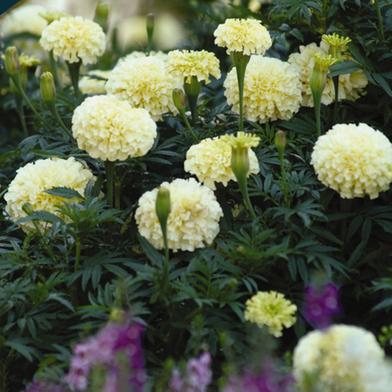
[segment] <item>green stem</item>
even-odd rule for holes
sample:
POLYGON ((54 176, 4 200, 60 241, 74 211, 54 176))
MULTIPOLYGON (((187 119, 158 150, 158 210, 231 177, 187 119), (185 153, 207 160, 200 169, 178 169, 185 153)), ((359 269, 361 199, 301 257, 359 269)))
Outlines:
POLYGON ((374 5, 375 5, 378 22, 378 24, 380 39, 383 41, 385 41, 384 25, 383 21, 383 17, 381 12, 381 8, 378 0, 375 0, 374 5))
POLYGON ((107 180, 107 201, 110 207, 113 207, 113 198, 115 169, 115 162, 105 161, 105 165, 107 180))
POLYGON ((55 60, 52 52, 50 50, 49 54, 49 58, 50 68, 54 78, 56 86, 61 87, 60 79, 59 78, 55 60))
POLYGON ((256 214, 255 212, 249 196, 247 184, 247 181, 245 180, 242 185, 239 181, 239 186, 241 194, 242 194, 243 200, 245 206, 248 210, 253 220, 254 219, 256 218, 256 214))
POLYGON ((184 110, 180 111, 181 118, 182 118, 187 129, 190 135, 193 139, 195 142, 198 138, 191 125, 188 120, 184 111, 182 111, 184 110))
POLYGON ((56 119, 61 127, 65 132, 66 134, 71 136, 71 132, 66 126, 58 112, 58 111, 54 103, 48 106, 52 114, 56 119))
POLYGON ((75 263, 74 267, 75 271, 78 271, 80 267, 81 255, 81 240, 79 236, 78 235, 75 241, 75 263))
POLYGON ((116 209, 120 209, 121 207, 121 183, 120 179, 116 178, 114 180, 114 206, 116 209))
POLYGON ((196 76, 192 76, 190 82, 184 81, 184 90, 187 96, 191 113, 192 121, 193 124, 195 124, 198 118, 198 109, 197 105, 198 101, 198 97, 200 93, 201 89, 201 85, 196 76))
POLYGON ((335 94, 335 98, 333 114, 333 118, 334 124, 338 122, 338 117, 339 99, 339 75, 333 77, 333 81, 335 94))
POLYGON ((321 134, 321 94, 313 94, 314 108, 315 117, 316 127, 317 136, 320 136, 321 134))
POLYGON ((289 207, 290 203, 290 199, 289 195, 288 188, 287 176, 286 167, 283 154, 279 154, 280 165, 281 171, 281 188, 284 198, 284 203, 286 207, 289 207))
POLYGON ((81 63, 80 61, 76 63, 69 63, 67 62, 68 69, 69 71, 70 77, 75 94, 75 95, 78 100, 81 96, 81 93, 79 87, 79 79, 81 63))
POLYGON ((22 101, 18 95, 16 95, 15 98, 16 106, 18 114, 21 124, 24 138, 26 138, 29 136, 28 129, 26 123, 25 115, 22 101))
POLYGON ((232 55, 232 59, 236 70, 239 92, 239 131, 244 131, 244 110, 243 106, 244 106, 243 102, 244 94, 244 85, 246 69, 250 59, 250 56, 245 55, 240 52, 234 52, 232 55))
POLYGON ((164 261, 162 279, 162 292, 165 293, 169 284, 169 261, 170 263, 169 255, 169 251, 167 235, 167 227, 164 227, 161 225, 164 247, 164 261))

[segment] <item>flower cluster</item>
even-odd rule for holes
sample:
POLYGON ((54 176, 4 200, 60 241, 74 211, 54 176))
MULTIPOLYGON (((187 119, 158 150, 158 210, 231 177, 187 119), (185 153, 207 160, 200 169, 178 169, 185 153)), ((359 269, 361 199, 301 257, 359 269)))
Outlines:
POLYGON ((105 94, 106 92, 105 86, 108 79, 111 71, 97 70, 92 70, 86 75, 81 78, 79 82, 79 88, 82 93, 87 95, 92 95, 105 94))
POLYGON ((226 47, 228 55, 234 52, 240 52, 246 55, 258 54, 263 55, 272 46, 272 41, 268 30, 263 26, 259 20, 249 19, 235 19, 229 18, 222 24, 220 24, 214 33, 215 39, 215 44, 221 47, 226 47))
POLYGON ((325 392, 341 391, 382 392, 390 391, 390 387, 392 380, 392 368, 385 362, 384 353, 378 344, 373 334, 361 328, 347 325, 334 325, 326 331, 312 331, 300 340, 294 352, 294 374, 301 388, 307 385, 309 388, 309 379, 313 380, 312 390, 319 390, 325 392))
POLYGON ((181 82, 168 73, 166 62, 161 59, 157 56, 149 56, 147 57, 131 58, 120 61, 111 73, 106 86, 107 92, 127 101, 134 107, 147 109, 152 116, 156 121, 162 119, 162 115, 168 112, 176 112, 172 99, 172 91, 181 86, 181 82))
POLYGON ((90 338, 85 342, 77 345, 74 349, 69 372, 65 379, 68 385, 74 390, 79 391, 83 391, 87 389, 89 385, 89 379, 94 369, 98 369, 99 373, 104 373, 99 378, 104 380, 104 388, 101 392, 113 392, 121 390, 131 390, 137 392, 143 392, 146 381, 146 375, 144 367, 144 361, 141 342, 143 328, 140 324, 134 323, 128 321, 120 323, 111 322, 104 327, 96 336, 90 338))
MULTIPOLYGON (((170 191, 171 203, 171 211, 168 220, 167 227, 168 247, 174 251, 182 250, 187 251, 193 251, 197 248, 202 248, 212 243, 219 232, 219 221, 223 214, 222 210, 212 190, 200 184, 192 178, 187 180, 181 179, 177 179, 170 183, 164 182, 161 187, 166 188, 170 191)), ((140 234, 144 237, 155 247, 159 249, 163 249, 163 241, 161 229, 155 210, 155 206, 158 188, 144 193, 139 200, 135 216, 140 234)))
POLYGON ((44 29, 41 36, 40 43, 43 48, 48 51, 52 51, 54 56, 61 58, 69 63, 78 63, 80 60, 84 65, 95 64, 100 56, 104 54, 106 43, 106 37, 101 27, 95 22, 79 17, 64 17, 53 22, 44 29))
MULTIPOLYGON (((252 121, 258 121, 262 123, 279 119, 288 120, 299 110, 301 102, 301 85, 297 68, 292 66, 286 62, 277 59, 260 56, 252 56, 246 70, 244 86, 244 113, 246 118, 252 121)), ((233 110, 239 114, 239 93, 236 70, 232 69, 229 73, 224 83, 225 91, 225 95, 229 104, 233 106, 233 110)))
POLYGON ((338 297, 338 289, 336 285, 332 283, 329 283, 320 287, 312 285, 307 287, 305 295, 305 307, 304 311, 306 320, 313 326, 317 328, 327 328, 331 323, 332 318, 340 312, 338 297))
MULTIPOLYGON (((328 54, 328 47, 324 46, 319 46, 315 43, 312 43, 305 46, 300 46, 300 52, 291 54, 289 57, 288 62, 298 67, 299 73, 299 78, 302 85, 302 106, 313 107, 313 99, 310 86, 310 79, 315 63, 315 56, 319 55, 323 56, 328 54)), ((351 73, 340 75, 339 78, 338 100, 349 100, 354 101, 363 95, 368 82, 365 74, 361 71, 355 71, 351 73)), ((321 99, 321 103, 328 105, 334 101, 335 97, 335 91, 333 82, 331 78, 328 78, 321 99)))
POLYGON ((91 157, 109 161, 124 160, 130 157, 139 157, 145 155, 152 147, 157 134, 156 129, 156 125, 146 110, 132 108, 128 103, 110 95, 88 97, 74 112, 72 120, 73 125, 72 128, 74 137, 77 141, 79 148, 87 151, 91 157))
POLYGON ((192 77, 196 77, 199 82, 210 83, 210 75, 218 79, 221 74, 219 66, 219 61, 214 53, 203 50, 199 51, 181 50, 175 50, 168 53, 168 66, 169 72, 176 76, 181 77, 187 83, 191 82, 192 77))
POLYGON ((245 318, 246 320, 256 324, 260 327, 267 326, 271 334, 276 337, 281 337, 283 328, 289 328, 295 323, 296 319, 295 312, 296 314, 297 307, 285 298, 283 294, 273 291, 268 292, 259 292, 246 302, 245 318))
MULTIPOLYGON (((58 215, 58 207, 63 203, 70 200, 44 192, 56 187, 64 187, 73 189, 83 195, 87 183, 95 178, 86 166, 72 157, 67 159, 61 159, 53 158, 38 160, 32 163, 29 163, 17 170, 17 174, 13 181, 9 185, 8 191, 4 197, 7 203, 6 208, 7 214, 15 221, 26 216, 24 208, 26 204, 34 211, 47 211, 58 215)), ((23 228, 28 229, 35 228, 31 222, 23 223, 23 228)))
MULTIPOLYGON (((184 170, 195 175, 200 182, 212 189, 215 189, 217 183, 221 183, 226 187, 228 182, 235 179, 231 166, 231 160, 232 150, 231 143, 237 139, 234 135, 226 135, 221 137, 209 138, 203 140, 199 143, 190 147, 186 155, 186 159, 184 163, 184 170)), ((258 160, 253 150, 249 149, 249 171, 248 176, 252 174, 256 174, 260 171, 258 160)))
POLYGON ((174 369, 172 375, 170 382, 170 392, 207 392, 208 387, 212 381, 211 360, 211 356, 209 352, 204 352, 197 358, 190 359, 187 364, 185 374, 182 375, 178 369, 174 369))
POLYGON ((338 124, 317 140, 312 155, 311 162, 319 179, 322 183, 338 192, 342 198, 364 197, 368 194, 371 199, 377 198, 379 193, 388 189, 392 180, 392 145, 385 135, 365 124, 338 124))

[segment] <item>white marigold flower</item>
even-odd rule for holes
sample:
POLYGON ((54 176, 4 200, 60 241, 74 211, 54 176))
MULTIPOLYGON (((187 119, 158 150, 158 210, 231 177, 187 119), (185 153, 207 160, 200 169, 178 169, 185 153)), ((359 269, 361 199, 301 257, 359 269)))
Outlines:
POLYGON ((142 109, 133 108, 126 102, 119 99, 114 96, 102 95, 89 97, 74 111, 72 121, 72 131, 80 149, 87 151, 90 156, 97 159, 112 161, 121 160, 125 160, 130 157, 137 157, 144 156, 152 147, 157 134, 156 129, 156 125, 146 110, 142 109))
POLYGON ((92 95, 105 94, 106 92, 105 86, 108 79, 111 71, 99 70, 92 70, 86 75, 81 78, 79 82, 79 88, 82 93, 87 95, 92 95))
POLYGON ((132 59, 150 57, 156 57, 160 59, 165 62, 167 62, 168 58, 168 54, 161 51, 152 51, 148 53, 141 51, 134 51, 124 57, 119 59, 117 65, 122 62, 125 61, 132 59))
MULTIPOLYGON (((185 171, 195 175, 203 184, 214 190, 216 187, 216 183, 222 183, 225 187, 230 180, 237 181, 231 167, 231 158, 232 150, 231 145, 228 139, 236 138, 234 135, 227 135, 223 137, 208 138, 195 145, 191 146, 186 155, 186 159, 184 163, 184 167, 185 171)), ((260 169, 258 160, 253 150, 249 148, 248 152, 249 156, 249 171, 248 176, 258 173, 260 169)))
MULTIPOLYGON (((64 187, 73 189, 83 195, 85 188, 90 180, 94 179, 92 172, 82 163, 72 157, 67 159, 51 158, 38 160, 18 169, 16 176, 10 184, 7 192, 4 197, 7 204, 5 210, 12 220, 15 221, 26 216, 26 214, 23 208, 27 203, 33 211, 46 211, 58 215, 58 207, 62 204, 70 200, 46 193, 45 191, 57 187, 64 187)), ((34 229, 34 225, 30 222, 21 224, 24 230, 34 229)))
POLYGON ((210 81, 210 75, 219 80, 221 74, 218 60, 214 53, 203 50, 199 51, 183 50, 175 50, 168 53, 168 70, 174 75, 180 77, 185 80, 186 83, 191 83, 192 76, 195 76, 199 82, 204 81, 207 85, 210 81))
POLYGON ((226 47, 228 55, 234 52, 240 52, 246 55, 258 54, 263 55, 272 45, 272 41, 268 30, 263 26, 259 20, 251 19, 239 19, 229 18, 222 24, 220 24, 214 33, 215 39, 215 44, 221 47, 226 47))
POLYGON ((8 36, 16 34, 25 33, 29 33, 35 35, 40 36, 42 32, 47 25, 47 21, 40 15, 45 12, 45 8, 41 6, 37 5, 26 5, 17 8, 6 14, 0 24, 0 28, 1 32, 4 36, 8 36))
MULTIPOLYGON (((278 59, 259 56, 252 56, 246 70, 244 86, 244 115, 248 120, 255 121, 262 123, 279 119, 288 120, 299 110, 301 101, 301 85, 297 68, 292 66, 288 63, 278 59)), ((229 104, 236 113, 239 113, 239 97, 237 75, 234 67, 228 74, 224 83, 225 91, 225 95, 229 104)))
MULTIPOLYGON (((300 46, 300 52, 291 54, 288 60, 289 63, 297 66, 300 73, 300 79, 302 86, 302 106, 313 107, 313 99, 310 84, 310 78, 312 74, 315 62, 315 56, 318 54, 323 56, 328 54, 328 46, 324 45, 319 46, 315 43, 304 46, 300 46)), ((339 100, 347 99, 353 101, 364 95, 368 81, 365 75, 362 71, 356 71, 350 74, 344 74, 339 76, 339 100)), ((330 77, 328 79, 321 98, 321 104, 328 105, 335 101, 335 91, 333 81, 330 77)))
POLYGON ((383 351, 372 333, 358 327, 346 325, 335 325, 324 331, 313 331, 304 336, 299 342, 294 352, 294 374, 300 387, 304 386, 310 376, 314 375, 314 389, 326 392, 344 391, 379 392, 389 392, 392 381, 392 369, 386 361, 383 351))
POLYGON ((48 51, 52 51, 56 58, 61 58, 69 63, 76 63, 80 61, 85 65, 91 64, 95 64, 100 56, 104 54, 106 43, 106 37, 100 25, 90 20, 78 16, 76 17, 64 17, 53 22, 44 29, 40 41, 41 46, 48 51))
POLYGON ((156 56, 147 56, 149 57, 131 58, 119 62, 112 72, 106 85, 107 92, 129 102, 132 107, 140 108, 144 108, 150 113, 154 120, 161 120, 164 113, 176 111, 172 98, 172 89, 181 87, 181 82, 168 73, 166 62, 156 56))
MULTIPOLYGON (((197 248, 202 248, 211 244, 219 232, 219 221, 223 214, 222 210, 212 190, 192 179, 177 179, 170 183, 166 182, 160 185, 170 191, 171 205, 171 211, 169 215, 167 226, 168 247, 175 252, 179 250, 188 251, 193 251, 197 248)), ((160 225, 155 210, 155 206, 158 188, 156 188, 151 191, 144 193, 139 200, 138 206, 135 216, 138 227, 139 233, 149 241, 156 249, 163 249, 163 240, 160 225)))
POLYGON ((377 198, 380 192, 388 190, 392 179, 392 144, 382 132, 375 130, 366 124, 360 123, 359 125, 351 124, 337 124, 324 135, 319 137, 314 147, 311 162, 319 179, 322 183, 338 192, 342 198, 364 197, 368 194, 371 199, 377 198))

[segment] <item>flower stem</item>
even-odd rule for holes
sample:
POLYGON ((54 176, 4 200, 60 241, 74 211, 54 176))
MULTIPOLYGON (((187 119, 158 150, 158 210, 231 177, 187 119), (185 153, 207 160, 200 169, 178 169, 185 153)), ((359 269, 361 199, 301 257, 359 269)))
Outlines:
POLYGON ((184 90, 187 96, 191 113, 192 121, 193 124, 195 124, 198 118, 198 110, 197 105, 198 101, 198 97, 200 93, 201 89, 201 85, 196 76, 192 76, 190 82, 186 81, 184 81, 184 90))
POLYGON ((106 161, 105 160, 105 165, 107 181, 106 186, 107 184, 107 201, 110 207, 113 207, 113 200, 114 182, 115 170, 115 166, 114 162, 106 161))
POLYGON ((338 117, 339 99, 339 75, 338 75, 334 77, 333 76, 333 81, 335 94, 335 98, 333 114, 333 119, 334 123, 337 123, 338 121, 338 117))
POLYGON ((316 127, 317 136, 320 136, 321 134, 321 94, 320 94, 316 93, 318 94, 313 94, 314 108, 315 117, 316 127))
POLYGON ((254 219, 256 218, 256 214, 251 201, 249 195, 247 184, 247 183, 246 179, 245 181, 240 181, 239 184, 239 188, 243 198, 244 205, 248 210, 253 220, 254 219))
POLYGON ((22 129, 24 138, 26 138, 29 136, 28 129, 26 123, 25 115, 22 101, 18 95, 16 95, 15 98, 16 107, 18 115, 20 119, 22 129))
POLYGON ((114 180, 114 206, 116 209, 120 209, 121 207, 121 183, 120 179, 116 178, 114 180))
POLYGON ((376 10, 377 17, 378 21, 378 27, 380 38, 382 41, 386 41, 385 40, 384 26, 383 19, 381 11, 381 8, 378 0, 375 0, 374 3, 376 10))
POLYGON ((51 105, 49 105, 49 108, 52 114, 56 119, 61 127, 66 133, 66 134, 71 136, 71 132, 66 126, 58 112, 58 111, 54 103, 51 105))
POLYGON ((288 189, 287 175, 285 162, 284 157, 284 153, 279 153, 280 166, 281 172, 281 188, 284 198, 284 202, 285 206, 289 207, 290 203, 290 199, 288 189))
POLYGON ((232 57, 233 63, 236 69, 237 78, 239 91, 239 131, 244 131, 244 110, 243 105, 244 89, 244 85, 246 69, 250 59, 250 56, 244 54, 240 52, 233 52, 232 57))
POLYGON ((61 87, 60 81, 57 70, 56 64, 52 51, 50 51, 49 54, 49 58, 50 68, 54 78, 56 86, 61 87))
POLYGON ((81 97, 81 93, 79 87, 79 79, 81 63, 80 61, 76 63, 67 63, 68 68, 72 84, 76 98, 78 99, 81 97))
POLYGON ((79 236, 78 235, 75 241, 75 263, 74 267, 75 271, 78 271, 80 267, 81 251, 81 240, 79 236))

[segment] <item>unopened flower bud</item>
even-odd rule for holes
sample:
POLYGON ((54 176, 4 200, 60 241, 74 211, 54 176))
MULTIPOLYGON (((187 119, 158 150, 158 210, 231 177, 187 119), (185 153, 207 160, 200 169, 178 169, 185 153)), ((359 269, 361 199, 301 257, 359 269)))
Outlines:
POLYGON ((177 88, 173 90, 172 95, 174 104, 177 110, 181 113, 185 111, 186 107, 186 97, 183 91, 183 90, 177 88))
POLYGON ((162 231, 166 233, 166 227, 168 218, 171 211, 171 204, 170 191, 164 187, 160 187, 157 194, 156 201, 156 214, 157 216, 162 229, 162 231))
POLYGON ((275 145, 278 151, 279 155, 283 155, 287 144, 286 133, 286 132, 282 130, 278 130, 275 135, 275 140, 274 138, 275 145))
POLYGON ((153 40, 153 36, 155 28, 155 16, 153 13, 149 13, 146 18, 146 26, 148 42, 151 44, 153 40))
POLYGON ((109 3, 101 2, 100 0, 97 5, 95 10, 95 14, 94 21, 100 25, 105 32, 108 30, 108 23, 110 12, 111 7, 109 3))
POLYGON ((234 174, 239 184, 245 184, 250 167, 249 160, 249 156, 248 147, 241 147, 232 147, 231 162, 231 167, 234 174))
POLYGON ((42 101, 46 104, 51 104, 55 101, 56 95, 56 89, 53 76, 51 72, 45 72, 41 75, 40 82, 40 89, 42 101))
POLYGON ((8 47, 5 52, 4 61, 5 69, 8 75, 12 77, 17 75, 19 72, 20 68, 18 51, 16 47, 12 46, 13 47, 8 47))
POLYGON ((315 62, 312 74, 310 80, 310 85, 313 95, 321 95, 325 87, 330 66, 336 63, 336 59, 330 55, 318 55, 318 54, 314 58, 315 62))
POLYGON ((184 84, 184 88, 185 92, 188 96, 189 97, 198 97, 198 94, 199 96, 201 90, 201 86, 199 81, 196 76, 192 76, 191 79, 190 83, 186 82, 184 84))

